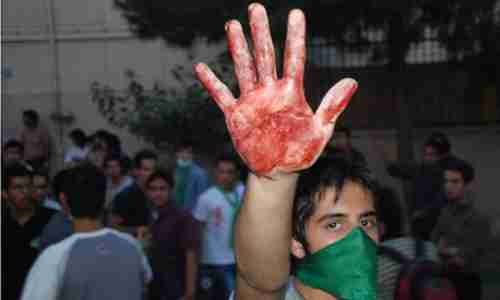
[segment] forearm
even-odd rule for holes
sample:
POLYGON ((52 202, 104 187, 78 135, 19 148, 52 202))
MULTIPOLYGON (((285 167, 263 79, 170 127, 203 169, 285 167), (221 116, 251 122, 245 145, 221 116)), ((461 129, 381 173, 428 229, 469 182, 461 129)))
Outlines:
POLYGON ((195 250, 189 249, 186 254, 185 277, 185 290, 184 297, 194 297, 196 292, 196 288, 198 272, 198 255, 195 250))
POLYGON ((298 174, 292 174, 284 175, 277 179, 269 179, 249 174, 246 195, 236 225, 236 236, 235 241, 238 270, 242 278, 247 281, 249 285, 259 290, 268 291, 275 291, 281 288, 287 283, 290 270, 290 245, 292 234, 292 215, 293 201, 298 174))

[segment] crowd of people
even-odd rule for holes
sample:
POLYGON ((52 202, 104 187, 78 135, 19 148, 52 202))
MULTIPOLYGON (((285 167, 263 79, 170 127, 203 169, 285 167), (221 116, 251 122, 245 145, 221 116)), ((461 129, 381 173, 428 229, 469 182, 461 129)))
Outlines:
MULTIPOLYGON (((386 159, 387 173, 412 184, 413 195, 406 215, 396 193, 376 180, 369 170, 364 155, 352 146, 350 129, 338 125, 330 143, 335 121, 358 86, 353 80, 343 80, 332 89, 314 117, 308 112, 299 112, 289 119, 287 114, 277 116, 265 106, 258 114, 245 113, 278 100, 268 95, 284 93, 287 102, 270 105, 273 109, 281 105, 291 114, 304 107, 301 90, 277 83, 265 11, 261 5, 253 4, 249 9, 255 44, 257 66, 253 69, 244 50, 248 51, 239 23, 232 21, 226 27, 242 96, 249 95, 238 112, 232 108, 232 96, 204 65, 196 65, 196 74, 226 114, 241 113, 227 125, 238 152, 250 171, 247 181, 242 180, 242 165, 235 153, 224 152, 212 155, 213 171, 198 165, 192 140, 176 144, 174 169, 162 168, 155 150, 143 149, 130 157, 117 136, 105 130, 99 130, 88 137, 82 129, 74 129, 69 135, 72 145, 67 149, 62 170, 50 170, 49 138, 34 110, 23 112, 24 126, 18 138, 7 141, 2 148, 2 298, 7 299, 162 299, 364 299, 395 299, 404 265, 377 249, 385 248, 411 259, 419 255, 442 266, 454 287, 458 299, 481 299, 481 279, 478 267, 486 251, 490 230, 489 221, 476 209, 468 191, 474 179, 474 169, 467 161, 454 156, 447 136, 439 132, 431 134, 423 146, 421 162, 405 165, 386 159), (260 128, 248 133, 246 125, 255 122, 260 128), (257 72, 263 87, 256 85, 257 72), (269 120, 259 123, 251 117, 269 120)), ((284 77, 302 80, 304 52, 305 19, 300 11, 294 10, 290 15, 284 77)))

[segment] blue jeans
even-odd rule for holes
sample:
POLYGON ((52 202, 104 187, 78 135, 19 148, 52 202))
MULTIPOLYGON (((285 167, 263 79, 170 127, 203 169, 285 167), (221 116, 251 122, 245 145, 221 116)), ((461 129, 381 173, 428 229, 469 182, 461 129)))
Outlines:
POLYGON ((199 275, 198 294, 198 298, 205 300, 228 299, 235 286, 236 268, 234 264, 229 265, 201 265, 199 275))

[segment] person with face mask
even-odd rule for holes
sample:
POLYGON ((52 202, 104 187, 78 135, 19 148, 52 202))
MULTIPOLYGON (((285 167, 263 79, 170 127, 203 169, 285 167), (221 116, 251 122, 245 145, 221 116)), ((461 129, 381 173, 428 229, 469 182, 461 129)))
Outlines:
POLYGON ((228 21, 225 27, 240 89, 240 97, 237 101, 230 91, 205 64, 195 64, 196 75, 224 113, 229 132, 236 149, 251 172, 248 177, 245 198, 237 218, 235 232, 235 247, 237 270, 236 299, 294 299, 317 300, 326 299, 375 300, 377 296, 376 253, 378 234, 372 179, 364 167, 345 161, 318 161, 319 156, 332 136, 335 123, 357 89, 357 82, 351 79, 343 79, 328 91, 314 114, 304 98, 303 81, 305 58, 305 17, 302 11, 295 9, 290 12, 284 56, 283 78, 278 79, 273 46, 266 10, 261 4, 254 3, 249 6, 249 18, 255 56, 251 55, 240 23, 235 20, 228 21))
POLYGON ((193 145, 189 140, 184 140, 178 146, 176 152, 176 165, 174 174, 175 178, 174 197, 176 206, 191 211, 196 205, 197 198, 210 186, 210 181, 206 171, 194 161, 193 149, 193 145))

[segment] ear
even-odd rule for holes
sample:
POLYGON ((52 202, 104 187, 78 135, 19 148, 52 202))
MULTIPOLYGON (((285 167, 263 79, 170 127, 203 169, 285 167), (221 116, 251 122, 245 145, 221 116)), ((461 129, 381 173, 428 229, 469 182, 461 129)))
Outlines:
POLYGON ((290 250, 293 256, 299 259, 305 258, 306 252, 303 245, 298 241, 296 239, 292 238, 290 248, 290 250))
POLYGON ((70 209, 68 204, 66 195, 65 194, 61 192, 58 196, 60 203, 61 206, 63 210, 66 214, 70 214, 70 209))

